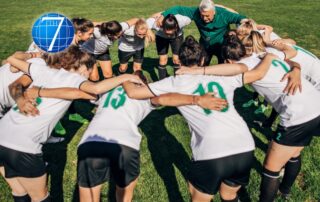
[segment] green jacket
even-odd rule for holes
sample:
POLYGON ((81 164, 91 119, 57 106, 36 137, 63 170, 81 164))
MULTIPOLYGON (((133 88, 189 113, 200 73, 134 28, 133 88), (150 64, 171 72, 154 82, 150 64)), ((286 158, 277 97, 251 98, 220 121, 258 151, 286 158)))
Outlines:
POLYGON ((218 44, 222 44, 224 35, 229 29, 229 24, 239 24, 242 19, 246 18, 245 16, 227 11, 226 9, 219 7, 215 7, 215 15, 213 21, 209 23, 205 23, 201 18, 200 13, 198 7, 190 7, 176 6, 171 8, 170 8, 162 13, 163 16, 167 16, 169 14, 175 14, 173 15, 179 14, 188 17, 195 22, 196 26, 197 26, 201 36, 200 43, 204 45, 206 49, 210 46, 218 44))

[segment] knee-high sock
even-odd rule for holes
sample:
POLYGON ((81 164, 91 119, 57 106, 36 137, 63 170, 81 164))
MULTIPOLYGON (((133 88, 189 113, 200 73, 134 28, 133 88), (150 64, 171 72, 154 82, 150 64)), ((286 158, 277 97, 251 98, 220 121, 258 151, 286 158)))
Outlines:
POLYGON ((279 189, 281 193, 285 194, 289 194, 291 188, 293 184, 301 169, 301 156, 299 155, 298 157, 292 158, 286 163, 285 167, 285 171, 284 176, 280 185, 279 189))
POLYGON ((265 168, 264 167, 262 174, 262 179, 260 187, 260 202, 273 202, 276 196, 279 186, 280 182, 279 181, 279 172, 281 171, 275 172, 271 171, 265 168))
POLYGON ((158 68, 159 76, 159 80, 161 80, 167 77, 167 74, 166 65, 159 65, 158 68))

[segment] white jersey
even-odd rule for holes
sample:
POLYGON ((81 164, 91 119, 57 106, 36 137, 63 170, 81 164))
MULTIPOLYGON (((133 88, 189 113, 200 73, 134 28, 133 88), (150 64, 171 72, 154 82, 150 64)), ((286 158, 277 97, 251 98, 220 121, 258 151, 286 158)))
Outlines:
POLYGON ((138 125, 151 111, 153 109, 149 99, 145 100, 140 100, 130 99, 126 94, 122 86, 120 86, 104 94, 100 99, 97 104, 99 104, 95 115, 87 129, 84 134, 79 144, 80 145, 87 142, 104 142, 115 143, 127 146, 137 150, 140 148, 141 136, 138 130, 138 125))
MULTIPOLYGON (((129 52, 138 51, 144 48, 144 44, 145 40, 144 38, 137 37, 135 33, 135 26, 133 25, 123 33, 123 34, 119 40, 119 50, 126 52, 129 52)), ((148 28, 148 29, 152 29, 153 23, 154 22, 153 19, 155 18, 150 18, 146 20, 146 21, 148 28)))
MULTIPOLYGON (((320 61, 315 55, 308 51, 296 45, 287 44, 289 45, 296 49, 297 53, 298 54, 294 57, 289 60, 291 60, 300 64, 301 66, 301 73, 303 77, 309 81, 315 86, 317 90, 320 90, 320 61)), ((281 59, 284 60, 285 58, 285 54, 281 51, 279 51, 273 48, 268 47, 266 50, 267 52, 272 53, 276 55, 281 59)))
MULTIPOLYGON (((181 36, 183 33, 183 28, 190 24, 193 21, 190 18, 182 15, 177 14, 175 16, 177 20, 180 30, 177 34, 176 36, 181 36)), ((161 27, 158 27, 156 23, 155 24, 156 19, 154 18, 152 18, 150 22, 154 21, 153 22, 152 25, 153 23, 152 29, 156 31, 156 35, 162 37, 162 38, 171 39, 171 38, 166 35, 161 27)))
MULTIPOLYGON (((268 101, 279 114, 281 119, 280 124, 285 127, 293 126, 304 123, 313 119, 320 115, 320 92, 316 90, 312 84, 302 77, 302 84, 303 88, 302 93, 298 92, 294 95, 288 95, 283 92, 288 82, 282 82, 280 81, 286 73, 290 70, 290 66, 282 60, 274 60, 272 63, 270 68, 266 74, 263 79, 256 81, 252 83, 253 88, 268 101)), ((245 58, 238 62, 247 65, 248 69, 250 70, 260 63, 260 59, 255 56, 250 56, 252 57, 245 58)))
POLYGON ((243 85, 242 80, 242 75, 230 77, 207 76, 199 75, 183 75, 174 77, 172 76, 157 82, 149 84, 150 90, 156 95, 174 92, 192 95, 202 95, 208 92, 216 92, 217 96, 228 100, 228 108, 226 108, 221 111, 213 111, 202 109, 201 107, 193 105, 182 106, 178 108, 187 121, 192 135, 191 140, 192 155, 194 160, 203 160, 214 159, 254 150, 254 142, 251 134, 246 124, 242 118, 237 112, 233 104, 234 90, 243 85))
MULTIPOLYGON (((3 115, 2 113, 5 108, 9 108, 15 104, 15 102, 11 96, 9 90, 8 86, 24 74, 22 72, 12 73, 10 70, 10 64, 7 63, 1 67, 0 68, 0 119, 3 115)), ((28 62, 33 63, 45 65, 45 63, 43 59, 39 58, 32 58, 34 59, 29 59, 28 62)))
POLYGON ((290 45, 297 50, 297 55, 293 58, 291 60, 300 64, 301 66, 301 72, 305 78, 311 82, 317 89, 318 90, 320 90, 320 62, 319 58, 310 52, 296 45, 290 45))
MULTIPOLYGON (((94 37, 86 41, 81 45, 81 49, 91 54, 100 55, 106 53, 106 52, 109 48, 109 47, 113 45, 113 41, 109 39, 106 35, 101 35, 100 31, 98 27, 95 27, 94 30, 93 35, 94 37)), ((129 25, 125 22, 120 23, 122 30, 123 32, 129 28, 129 25)))
MULTIPOLYGON (((271 32, 270 37, 271 42, 272 41, 277 39, 281 39, 281 37, 275 33, 273 32, 271 32)), ((262 35, 264 35, 265 31, 266 30, 258 30, 258 32, 262 35)))
MULTIPOLYGON (((0 120, 0 145, 19 151, 29 153, 36 154, 41 153, 42 145, 47 140, 56 124, 62 117, 69 107, 71 101, 59 99, 47 98, 38 98, 37 101, 38 105, 37 107, 40 113, 39 115, 34 117, 30 116, 26 116, 18 112, 17 107, 12 107, 10 111, 0 120)), ((82 82, 86 81, 85 78, 76 73, 70 73, 63 69, 58 70, 47 67, 48 66, 38 65, 33 63, 30 67, 29 73, 33 81, 32 85, 48 88, 52 88, 69 87, 78 88, 82 82)))

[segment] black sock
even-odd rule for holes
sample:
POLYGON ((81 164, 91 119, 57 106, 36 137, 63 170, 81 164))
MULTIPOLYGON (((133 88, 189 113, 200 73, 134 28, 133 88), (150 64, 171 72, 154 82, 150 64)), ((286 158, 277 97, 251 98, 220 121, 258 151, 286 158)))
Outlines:
POLYGON ((285 167, 285 171, 284 176, 280 185, 279 189, 282 194, 289 194, 290 192, 290 190, 293 184, 301 169, 301 156, 299 155, 298 157, 292 158, 286 163, 285 167))
POLYGON ((158 68, 159 76, 159 80, 161 80, 167 77, 167 74, 166 65, 159 65, 158 68))
POLYGON ((176 64, 173 65, 174 71, 174 75, 176 75, 176 71, 180 68, 180 66, 176 64))
POLYGON ((269 169, 263 168, 262 177, 260 188, 260 202, 273 202, 276 196, 279 186, 279 175, 280 171, 276 172, 271 171, 267 170, 269 169))
POLYGON ((23 196, 18 196, 12 195, 14 200, 14 202, 31 202, 31 199, 29 195, 27 194, 23 196))
POLYGON ((238 202, 239 200, 238 196, 237 195, 234 199, 230 200, 227 200, 223 199, 220 195, 221 202, 238 202))

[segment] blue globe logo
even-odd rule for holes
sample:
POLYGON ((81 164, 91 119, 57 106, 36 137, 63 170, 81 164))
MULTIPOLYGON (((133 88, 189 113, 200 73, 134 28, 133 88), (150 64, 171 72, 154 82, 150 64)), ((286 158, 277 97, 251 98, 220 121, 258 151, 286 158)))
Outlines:
POLYGON ((59 52, 69 47, 72 42, 74 35, 74 28, 72 22, 68 18, 61 14, 55 13, 47 13, 38 18, 34 24, 32 30, 32 34, 33 40, 38 47, 44 51, 51 53, 59 52))

